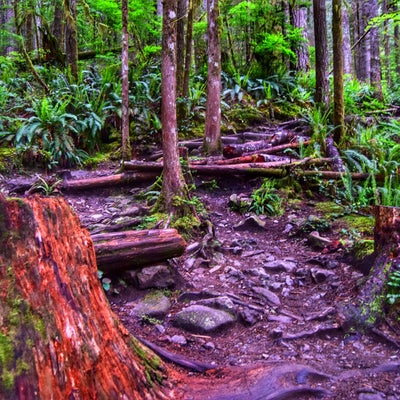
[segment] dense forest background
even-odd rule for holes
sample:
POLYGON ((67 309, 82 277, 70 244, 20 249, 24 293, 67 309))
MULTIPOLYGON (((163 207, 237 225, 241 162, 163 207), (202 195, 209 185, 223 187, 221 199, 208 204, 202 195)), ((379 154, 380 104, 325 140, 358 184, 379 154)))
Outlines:
MULTIPOLYGON (((176 14, 169 24, 162 23, 162 3, 148 0, 101 1, 59 0, 51 2, 32 0, 20 1, 2 0, 0 4, 0 137, 3 154, 12 154, 14 166, 33 165, 50 170, 61 166, 92 165, 106 157, 127 158, 161 144, 162 37, 170 35, 167 30, 173 26, 176 51, 175 65, 177 125, 180 139, 216 135, 238 132, 249 126, 284 120, 297 119, 311 126, 312 145, 299 150, 298 156, 325 156, 326 138, 333 136, 348 171, 368 173, 369 177, 364 184, 343 183, 353 203, 398 205, 397 174, 400 157, 398 138, 400 123, 396 118, 400 104, 400 60, 399 5, 398 1, 358 0, 353 2, 329 1, 208 1, 203 3, 192 0, 169 1, 163 5, 171 8, 176 14), (217 118, 220 110, 212 110, 211 99, 221 107, 221 122, 217 118)), ((211 152, 220 151, 218 144, 211 152)))

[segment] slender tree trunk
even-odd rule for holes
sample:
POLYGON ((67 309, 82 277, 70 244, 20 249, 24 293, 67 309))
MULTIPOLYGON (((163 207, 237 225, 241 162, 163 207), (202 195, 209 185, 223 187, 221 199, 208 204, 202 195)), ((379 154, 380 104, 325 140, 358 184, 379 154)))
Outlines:
POLYGON ((370 52, 369 39, 368 35, 369 34, 365 35, 367 25, 368 13, 367 0, 357 0, 355 3, 355 19, 354 24, 355 42, 359 44, 355 47, 355 52, 354 52, 356 72, 357 79, 363 82, 368 82, 370 75, 370 52))
POLYGON ((64 11, 66 20, 65 39, 65 46, 67 65, 69 66, 72 77, 76 82, 78 79, 78 50, 77 37, 76 14, 76 0, 64 0, 64 11))
POLYGON ((160 384, 166 372, 160 360, 128 333, 112 312, 99 282, 93 245, 89 233, 82 228, 78 218, 64 199, 32 197, 27 199, 6 199, 0 194, 0 286, 0 399, 51 399, 55 400, 76 399, 168 399, 177 398, 172 390, 160 384))
MULTIPOLYGON (((379 31, 377 27, 372 27, 369 34, 370 44, 370 78, 371 86, 373 87, 375 96, 380 100, 383 100, 382 86, 381 79, 381 67, 380 50, 380 46, 379 31)), ((369 12, 368 19, 370 20, 378 16, 379 7, 378 0, 368 0, 369 7, 368 8, 369 12)))
MULTIPOLYGON (((25 45, 23 39, 21 39, 21 50, 28 68, 31 72, 37 81, 47 94, 50 91, 48 87, 36 70, 28 53, 25 47, 25 45)), ((16 23, 15 27, 17 35, 22 36, 21 33, 21 26, 19 22, 18 5, 18 1, 14 0, 14 11, 15 23, 16 23)))
POLYGON ((64 31, 63 26, 63 22, 64 12, 61 0, 56 0, 54 3, 54 14, 53 21, 51 27, 51 31, 53 35, 57 40, 58 44, 59 47, 65 50, 64 36, 63 31, 64 31))
POLYGON ((185 22, 187 10, 187 0, 178 0, 177 17, 178 17, 177 22, 177 59, 176 63, 177 67, 176 71, 177 79, 177 96, 181 97, 183 93, 184 72, 185 60, 185 22))
POLYGON ((343 73, 343 55, 342 36, 343 38, 342 29, 342 0, 332 0, 332 30, 333 52, 333 64, 334 86, 334 116, 333 114, 334 130, 333 136, 336 144, 339 144, 344 135, 344 96, 343 73))
POLYGON ((328 77, 329 69, 328 47, 327 36, 326 13, 326 7, 325 0, 313 0, 314 22, 315 47, 316 51, 315 58, 316 68, 316 87, 315 102, 321 106, 325 110, 329 108, 329 81, 328 77))
POLYGON ((186 38, 185 61, 184 73, 183 92, 182 94, 183 98, 188 98, 189 94, 190 72, 191 72, 192 56, 193 31, 193 26, 195 6, 193 0, 188 0, 188 12, 187 23, 186 38))
MULTIPOLYGON (((0 0, 0 4, 2 7, 3 12, 2 13, 0 22, 2 27, 11 33, 16 33, 16 22, 14 16, 14 4, 13 0, 0 0)), ((3 34, 0 38, 1 42, 0 42, 2 54, 6 55, 13 51, 17 51, 17 45, 16 41, 12 38, 8 38, 4 41, 3 34)))
POLYGON ((299 5, 295 2, 291 10, 291 15, 292 25, 297 28, 302 29, 302 37, 304 41, 298 44, 294 50, 296 55, 296 60, 295 71, 301 71, 306 72, 310 70, 309 55, 308 43, 307 24, 307 18, 308 10, 305 5, 299 5))
POLYGON ((187 198, 188 194, 181 167, 178 148, 177 116, 176 111, 176 60, 177 0, 165 0, 163 4, 162 52, 162 83, 161 87, 162 105, 161 111, 162 129, 163 153, 164 161, 162 191, 158 204, 160 208, 175 216, 186 213, 181 207, 177 205, 176 198, 187 198))
POLYGON ((206 154, 217 154, 221 152, 221 136, 220 132, 221 114, 220 99, 221 101, 221 48, 220 37, 219 14, 219 7, 218 0, 207 0, 208 24, 208 70, 207 93, 205 131, 204 150, 206 154))
POLYGON ((343 42, 343 64, 344 74, 351 75, 353 71, 352 66, 351 38, 350 21, 349 16, 349 12, 347 8, 347 5, 343 4, 342 7, 342 20, 343 42))
POLYGON ((122 50, 121 61, 122 67, 122 108, 121 119, 122 139, 121 156, 123 161, 129 160, 130 158, 129 123, 129 49, 128 19, 128 0, 122 0, 122 50))

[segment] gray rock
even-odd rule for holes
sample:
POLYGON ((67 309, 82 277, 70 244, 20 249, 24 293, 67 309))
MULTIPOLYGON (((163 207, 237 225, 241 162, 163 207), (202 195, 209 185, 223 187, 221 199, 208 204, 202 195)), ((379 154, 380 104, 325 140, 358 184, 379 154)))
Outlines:
POLYGON ((292 322, 292 318, 289 317, 284 315, 268 315, 268 321, 271 321, 283 323, 287 324, 292 322))
POLYGON ((139 289, 156 288, 165 288, 174 286, 175 282, 174 276, 168 266, 164 265, 158 265, 156 266, 143 267, 141 271, 137 273, 136 277, 137 281, 137 286, 139 289))
POLYGON ((170 339, 169 337, 169 341, 172 343, 178 344, 183 346, 187 345, 187 341, 185 337, 182 335, 173 335, 170 339))
POLYGON ((310 246, 316 249, 323 249, 328 246, 332 244, 331 240, 327 238, 320 236, 319 232, 318 231, 314 231, 310 233, 308 237, 307 242, 310 246))
POLYGON ((245 308, 239 312, 239 316, 240 320, 244 325, 251 326, 255 325, 260 319, 261 315, 261 313, 255 310, 250 310, 252 309, 245 308))
POLYGON ((358 396, 358 400, 382 400, 386 399, 386 397, 383 393, 379 392, 360 392, 358 396))
POLYGON ((318 283, 322 283, 333 280, 336 276, 337 275, 333 272, 328 270, 316 268, 312 268, 314 269, 311 269, 311 275, 315 282, 318 283))
POLYGON ((274 272, 278 273, 281 272, 286 272, 290 273, 295 269, 297 265, 294 261, 284 260, 276 260, 268 262, 262 265, 266 272, 274 272))
POLYGON ((236 308, 232 300, 227 296, 221 296, 214 298, 204 299, 198 302, 198 304, 225 311, 232 314, 234 316, 236 312, 236 308))
POLYGON ((274 306, 279 306, 281 303, 279 297, 275 294, 269 290, 263 287, 253 287, 252 289, 254 293, 261 295, 267 302, 268 303, 274 306))
POLYGON ((266 222, 259 217, 254 215, 252 215, 241 221, 238 224, 234 225, 234 229, 239 230, 250 230, 250 231, 255 229, 258 230, 265 230, 266 228, 266 222))
MULTIPOLYGON (((155 293, 151 293, 135 304, 131 312, 131 316, 132 315, 140 317, 144 315, 154 318, 163 318, 168 312, 171 306, 170 300, 160 292, 155 293)), ((132 303, 128 303, 127 306, 132 305, 132 303)))
POLYGON ((186 308, 176 314, 172 321, 175 326, 194 333, 208 333, 220 330, 233 324, 237 320, 231 313, 200 305, 194 305, 186 308))

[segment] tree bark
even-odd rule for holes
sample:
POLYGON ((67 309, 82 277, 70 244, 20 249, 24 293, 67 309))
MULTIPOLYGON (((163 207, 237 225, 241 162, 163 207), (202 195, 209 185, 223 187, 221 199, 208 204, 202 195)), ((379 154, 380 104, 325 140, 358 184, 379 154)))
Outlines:
POLYGON ((326 111, 329 107, 329 81, 328 77, 329 71, 328 45, 327 36, 326 7, 325 0, 313 0, 314 22, 315 48, 316 89, 315 98, 315 102, 321 106, 326 111))
MULTIPOLYGON (((370 42, 370 79, 371 85, 374 90, 374 94, 379 100, 383 100, 382 86, 381 77, 381 67, 380 46, 379 31, 377 27, 372 27, 369 34, 370 42)), ((379 9, 378 0, 369 0, 369 20, 378 16, 379 9)))
POLYGON ((78 80, 78 50, 76 18, 76 0, 64 0, 64 11, 66 20, 65 41, 65 45, 66 59, 73 79, 76 81, 78 80))
POLYGON ((178 142, 176 99, 176 44, 177 0, 165 0, 163 4, 162 49, 162 64, 161 68, 162 80, 161 88, 162 104, 161 110, 162 132, 162 146, 164 162, 163 165, 163 177, 161 194, 157 204, 157 208, 168 213, 174 219, 189 215, 195 215, 193 207, 185 200, 189 200, 189 196, 188 189, 185 182, 179 157, 178 142))
POLYGON ((122 42, 121 65, 122 84, 121 125, 122 134, 121 155, 122 160, 126 161, 131 158, 130 145, 130 139, 129 103, 129 57, 128 59, 129 51, 129 44, 128 21, 128 0, 122 0, 122 42))
POLYGON ((333 64, 334 86, 334 105, 333 118, 334 128, 333 137, 336 144, 339 144, 344 136, 344 90, 343 73, 344 69, 343 60, 343 46, 342 17, 342 0, 333 0, 332 5, 332 31, 333 53, 333 64))
POLYGON ((182 255, 186 247, 186 242, 178 233, 175 229, 163 229, 155 230, 129 231, 97 234, 92 236, 93 241, 96 254, 96 258, 99 269, 104 272, 116 272, 146 265, 152 264, 182 255))
POLYGON ((221 98, 221 50, 219 16, 219 7, 218 0, 207 0, 207 4, 208 26, 207 30, 208 42, 208 69, 207 92, 205 127, 204 150, 205 154, 210 155, 220 154, 221 150, 221 108, 220 104, 221 98))
POLYGON ((60 400, 77 398, 82 399, 173 399, 175 393, 160 384, 165 371, 159 359, 132 337, 112 313, 98 279, 93 244, 88 232, 81 228, 79 220, 62 198, 48 198, 6 199, 0 193, 0 234, 2 242, 0 249, 0 355, 0 397, 6 399, 49 399, 60 400))
POLYGON ((309 56, 307 28, 307 20, 308 8, 305 3, 297 4, 297 2, 292 2, 294 3, 291 9, 291 18, 293 26, 302 30, 301 33, 304 42, 297 43, 294 50, 296 54, 296 61, 295 70, 298 71, 306 72, 310 70, 309 56))
POLYGON ((374 248, 373 261, 368 277, 359 294, 355 308, 348 307, 343 310, 342 315, 345 324, 356 325, 363 328, 372 328, 384 318, 385 312, 387 281, 392 271, 400 269, 400 208, 395 207, 375 206, 374 248))

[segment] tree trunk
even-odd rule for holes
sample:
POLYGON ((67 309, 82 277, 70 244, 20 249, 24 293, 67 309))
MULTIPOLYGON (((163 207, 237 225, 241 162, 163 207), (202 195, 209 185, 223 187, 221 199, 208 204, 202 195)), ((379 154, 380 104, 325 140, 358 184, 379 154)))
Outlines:
POLYGON ((219 16, 219 7, 218 0, 207 0, 208 26, 207 30, 208 42, 208 69, 207 92, 204 150, 207 155, 218 154, 221 152, 221 134, 220 130, 221 118, 221 108, 220 104, 221 96, 221 52, 219 16))
POLYGON ((107 233, 92 235, 96 256, 97 263, 100 270, 104 272, 117 272, 123 270, 142 266, 152 264, 182 255, 186 247, 186 243, 175 229, 163 229, 155 230, 130 231, 107 233))
POLYGON ((76 0, 64 0, 64 11, 66 20, 65 39, 65 48, 67 64, 69 66, 72 77, 76 82, 78 79, 78 48, 77 37, 76 14, 76 0))
POLYGON ((187 24, 186 37, 185 60, 184 74, 183 85, 183 92, 182 94, 183 98, 188 98, 189 94, 189 90, 190 76, 192 60, 192 53, 193 31, 193 25, 194 19, 195 5, 193 0, 188 0, 188 11, 187 24))
POLYGON ((185 60, 185 23, 187 11, 187 0, 177 0, 178 7, 177 8, 177 19, 176 23, 177 27, 177 40, 176 45, 177 50, 176 55, 176 78, 177 96, 181 97, 183 93, 183 89, 185 60))
POLYGON ((192 207, 188 205, 189 193, 184 178, 180 161, 178 147, 177 117, 176 110, 176 32, 177 0, 165 0, 163 4, 162 47, 162 64, 161 68, 162 78, 161 90, 162 102, 161 114, 162 128, 162 146, 164 159, 162 189, 157 206, 160 210, 165 211, 175 218, 185 216, 194 211, 192 207))
MULTIPOLYGON (((383 100, 382 86, 381 77, 381 67, 380 50, 380 46, 379 31, 377 27, 372 27, 369 34, 370 42, 370 79, 371 85, 374 90, 374 94, 379 100, 383 100)), ((378 0, 368 0, 369 8, 369 12, 368 19, 370 20, 378 16, 379 9, 378 0)))
POLYGON ((122 0, 122 50, 121 61, 122 73, 121 71, 122 79, 122 100, 121 109, 122 107, 121 118, 122 141, 121 150, 121 157, 124 162, 131 158, 130 149, 130 137, 129 132, 130 128, 129 117, 129 60, 128 56, 129 46, 128 19, 128 0, 122 0))
POLYGON ((375 211, 374 248, 373 263, 367 279, 359 294, 357 304, 354 309, 348 309, 344 317, 347 323, 355 324, 363 327, 372 328, 384 317, 384 309, 386 301, 386 286, 389 276, 394 270, 398 270, 400 266, 400 208, 394 207, 376 206, 375 211))
POLYGON ((6 199, 0 193, 0 234, 2 242, 0 249, 0 361, 0 398, 5 399, 60 399, 172 399, 175 395, 160 384, 165 370, 157 357, 137 342, 118 321, 110 309, 98 279, 94 248, 88 232, 81 228, 79 220, 62 198, 48 198, 6 199))
POLYGON ((344 4, 342 6, 342 20, 343 42, 343 64, 344 74, 351 75, 353 71, 352 66, 351 38, 351 33, 349 15, 348 5, 344 4))
POLYGON ((308 39, 307 30, 307 19, 308 9, 305 4, 298 5, 295 1, 291 11, 291 18, 293 26, 302 30, 301 33, 304 41, 300 43, 296 43, 295 49, 294 50, 296 54, 296 61, 295 70, 305 72, 309 71, 310 67, 309 58, 308 39))
POLYGON ((342 30, 342 0, 333 0, 332 5, 332 31, 333 53, 333 64, 334 86, 334 105, 333 118, 334 128, 333 137, 336 144, 339 144, 344 136, 344 93, 343 70, 343 48, 342 39, 343 35, 342 30))
POLYGON ((328 48, 327 35, 326 10, 325 0, 313 0, 314 22, 315 48, 315 53, 316 87, 315 102, 321 106, 326 111, 329 107, 329 78, 328 80, 329 68, 328 48))
POLYGON ((368 35, 366 35, 367 19, 368 12, 367 1, 363 0, 357 0, 354 5, 354 41, 359 44, 355 48, 354 54, 356 75, 357 79, 363 82, 367 82, 369 78, 370 74, 370 59, 369 44, 368 35))

